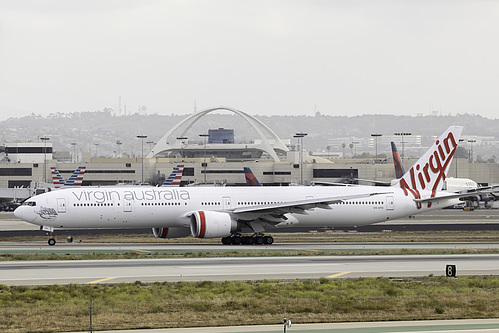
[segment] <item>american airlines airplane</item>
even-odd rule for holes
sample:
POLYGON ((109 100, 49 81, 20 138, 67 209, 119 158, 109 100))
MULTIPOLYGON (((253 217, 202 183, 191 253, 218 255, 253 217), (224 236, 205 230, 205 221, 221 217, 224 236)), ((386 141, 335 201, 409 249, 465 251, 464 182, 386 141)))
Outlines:
POLYGON ((305 226, 309 227, 324 226, 359 226, 390 220, 438 209, 459 203, 459 199, 467 194, 440 191, 458 144, 463 127, 453 126, 447 129, 424 155, 420 158, 398 182, 390 187, 360 186, 344 186, 340 187, 320 186, 269 187, 255 186, 227 187, 179 187, 173 188, 142 186, 84 187, 68 188, 39 195, 26 200, 14 213, 20 219, 39 226, 50 234, 49 245, 54 245, 53 231, 58 228, 152 228, 154 235, 159 238, 177 238, 191 236, 199 238, 222 238, 222 244, 254 243, 259 244, 273 244, 272 236, 263 234, 266 230, 290 226, 305 226), (253 236, 241 236, 242 230, 249 230, 253 236))
POLYGON ((183 174, 184 165, 177 165, 173 170, 171 174, 167 177, 165 181, 162 185, 162 187, 179 187, 181 183, 182 174, 183 174))
POLYGON ((85 166, 79 166, 73 173, 67 181, 66 182, 60 173, 55 167, 51 167, 51 169, 52 179, 54 184, 54 188, 58 189, 62 187, 77 186, 81 186, 82 184, 83 178, 86 168, 85 166))

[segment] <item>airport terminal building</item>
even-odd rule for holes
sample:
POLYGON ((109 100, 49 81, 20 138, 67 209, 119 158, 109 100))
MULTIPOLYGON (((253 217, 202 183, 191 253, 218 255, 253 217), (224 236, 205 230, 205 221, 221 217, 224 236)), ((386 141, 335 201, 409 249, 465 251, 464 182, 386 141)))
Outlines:
MULTIPOLYGON (((269 127, 253 117, 241 111, 229 108, 222 107, 201 111, 193 114, 171 128, 150 151, 148 156, 128 158, 101 158, 91 157, 90 153, 54 152, 51 143, 46 140, 34 143, 6 143, 4 151, 0 153, 0 188, 35 187, 51 183, 52 177, 50 168, 55 166, 66 180, 78 166, 86 166, 86 171, 83 182, 84 186, 106 186, 120 184, 134 184, 147 183, 153 185, 161 184, 177 164, 185 165, 181 185, 198 184, 225 185, 229 186, 245 185, 244 167, 249 167, 263 186, 288 186, 297 184, 328 183, 364 183, 358 179, 388 183, 396 177, 392 159, 359 159, 329 158, 323 155, 311 155, 303 149, 300 141, 307 133, 296 133, 297 143, 293 145, 280 139, 269 127), (197 121, 206 115, 221 109, 231 112, 240 117, 257 133, 254 138, 246 142, 238 142, 235 138, 234 130, 229 128, 205 128, 202 134, 189 132, 197 121)), ((455 158, 450 166, 449 177, 470 178, 481 184, 499 183, 499 165, 495 163, 472 163, 466 158, 455 158)), ((417 160, 408 158, 404 163, 407 170, 417 160)))

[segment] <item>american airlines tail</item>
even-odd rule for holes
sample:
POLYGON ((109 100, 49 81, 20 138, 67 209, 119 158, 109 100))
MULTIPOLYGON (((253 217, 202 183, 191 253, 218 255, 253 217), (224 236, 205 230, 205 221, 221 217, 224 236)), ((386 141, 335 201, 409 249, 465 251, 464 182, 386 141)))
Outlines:
POLYGON ((65 183, 63 187, 76 186, 81 186, 86 168, 85 166, 79 166, 71 176, 65 183))
POLYGON ((62 177, 60 173, 55 167, 51 167, 52 180, 54 185, 54 188, 60 188, 65 182, 64 178, 62 177))
POLYGON ((177 165, 173 170, 171 174, 170 174, 162 185, 162 187, 179 187, 180 185, 184 167, 184 165, 177 165))
POLYGON ((51 167, 52 181, 53 179, 54 188, 58 189, 62 187, 77 186, 81 186, 86 167, 79 166, 73 173, 67 181, 66 182, 60 173, 55 167, 51 167))

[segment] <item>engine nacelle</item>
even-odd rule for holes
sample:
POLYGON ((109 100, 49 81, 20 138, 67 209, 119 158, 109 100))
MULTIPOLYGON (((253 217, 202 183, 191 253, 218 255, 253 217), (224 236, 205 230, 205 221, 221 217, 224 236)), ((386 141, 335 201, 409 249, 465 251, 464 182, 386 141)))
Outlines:
POLYGON ((156 238, 179 238, 188 237, 191 233, 189 228, 178 227, 174 227, 172 228, 152 228, 153 233, 156 238))
POLYGON ((234 231, 237 229, 237 222, 231 218, 229 213, 209 211, 197 211, 192 214, 190 218, 191 232, 194 237, 199 238, 212 238, 229 236, 234 231))

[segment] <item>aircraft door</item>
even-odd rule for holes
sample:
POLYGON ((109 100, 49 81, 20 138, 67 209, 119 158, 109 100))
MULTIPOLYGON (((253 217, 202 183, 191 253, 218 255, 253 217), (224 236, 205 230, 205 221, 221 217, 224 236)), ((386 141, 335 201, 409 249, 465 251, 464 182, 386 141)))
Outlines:
POLYGON ((133 202, 133 200, 128 199, 124 199, 123 202, 123 208, 124 212, 132 212, 133 202))
POLYGON ((223 199, 223 209, 226 210, 227 210, 231 208, 231 201, 230 197, 225 197, 221 198, 223 199))
POLYGON ((64 198, 58 198, 57 201, 57 212, 60 213, 66 213, 66 199, 64 198))
POLYGON ((394 210, 394 197, 392 196, 387 196, 386 199, 386 209, 389 210, 394 210))

